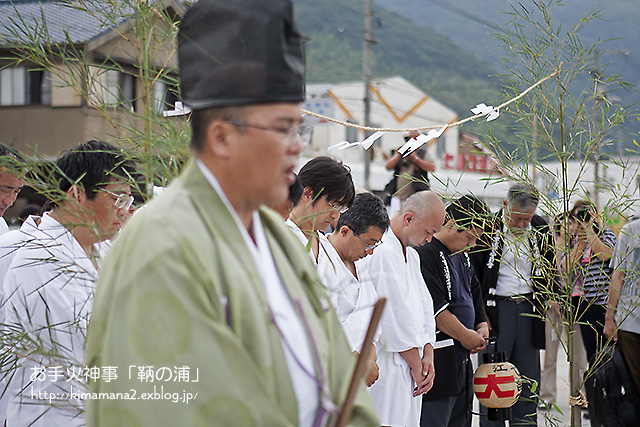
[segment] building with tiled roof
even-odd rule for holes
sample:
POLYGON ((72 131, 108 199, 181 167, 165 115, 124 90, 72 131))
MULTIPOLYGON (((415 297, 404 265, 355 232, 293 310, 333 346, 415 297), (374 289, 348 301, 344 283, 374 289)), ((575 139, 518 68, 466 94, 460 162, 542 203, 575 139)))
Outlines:
POLYGON ((151 69, 163 76, 151 87, 150 96, 157 111, 164 109, 164 103, 172 104, 175 99, 175 82, 167 70, 175 70, 177 59, 175 52, 175 28, 186 9, 179 0, 166 0, 153 3, 112 0, 89 1, 31 0, 0 0, 0 118, 0 141, 28 154, 36 153, 47 156, 56 156, 60 151, 92 138, 109 139, 120 132, 114 125, 113 121, 136 129, 139 125, 131 114, 122 114, 125 110, 136 113, 142 110, 144 96, 140 82, 142 60, 139 35, 144 34, 149 38, 143 42, 153 47, 147 50, 146 60, 151 69), (40 50, 31 50, 30 45, 43 46, 40 50), (144 15, 144 20, 135 19, 144 15), (103 111, 109 111, 109 118, 103 111))

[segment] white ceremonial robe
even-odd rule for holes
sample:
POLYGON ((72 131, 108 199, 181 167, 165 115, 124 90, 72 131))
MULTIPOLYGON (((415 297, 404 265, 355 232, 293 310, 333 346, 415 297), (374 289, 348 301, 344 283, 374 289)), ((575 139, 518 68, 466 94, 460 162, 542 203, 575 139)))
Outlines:
POLYGON ((306 249, 308 246, 309 239, 308 238, 300 228, 289 218, 285 222, 290 228, 303 245, 304 245, 306 249))
POLYGON ((305 248, 314 264, 317 268, 317 262, 318 262, 314 256, 310 246, 309 239, 301 229, 289 218, 285 222, 290 228, 305 248))
POLYGON ((0 217, 0 235, 2 235, 10 231, 9 227, 4 217, 0 217))
POLYGON ((15 255, 18 249, 24 246, 28 241, 32 239, 33 234, 38 228, 36 221, 40 217, 29 216, 19 229, 11 231, 0 236, 0 324, 3 320, 4 292, 4 278, 15 255))
MULTIPOLYGON (((0 325, 4 324, 4 308, 5 304, 4 279, 7 272, 17 250, 23 246, 31 239, 33 234, 38 228, 36 221, 40 217, 29 216, 18 230, 10 231, 0 236, 0 325)), ((0 425, 2 425, 6 419, 6 410, 8 399, 0 396, 0 425)), ((6 387, 6 381, 3 374, 0 373, 0 394, 6 387)), ((1 349, 3 354, 7 350, 1 349)))
MULTIPOLYGON (((357 279, 345 265, 340 256, 326 236, 320 236, 320 249, 318 259, 318 272, 327 291, 330 300, 343 326, 352 351, 360 352, 363 344, 377 298, 377 293, 367 271, 356 266, 357 279)), ((377 338, 380 334, 380 328, 377 329, 377 338)))
POLYGON ((113 242, 111 239, 108 239, 97 243, 93 245, 92 249, 93 253, 96 258, 96 263, 99 269, 100 269, 105 258, 108 252, 112 246, 113 242))
POLYGON ((379 297, 386 297, 387 301, 381 320, 381 335, 376 349, 380 376, 369 390, 382 425, 391 426, 419 426, 422 400, 422 396, 412 397, 415 384, 411 375, 409 366, 400 353, 417 347, 422 358, 425 344, 435 342, 435 322, 432 299, 421 273, 419 256, 413 248, 406 248, 406 260, 403 254, 401 243, 390 228, 383 236, 382 243, 373 254, 355 263, 359 269, 368 271, 379 297))
POLYGON ((24 335, 26 339, 10 344, 17 347, 19 365, 5 395, 9 398, 7 409, 7 418, 9 426, 84 426, 84 418, 80 410, 82 402, 65 394, 86 391, 82 377, 85 358, 85 341, 88 322, 91 311, 97 271, 86 253, 70 232, 49 215, 42 219, 39 230, 33 233, 33 240, 17 251, 5 278, 5 289, 8 294, 5 313, 7 326, 24 335), (49 403, 48 397, 53 398, 53 404, 49 403), (41 375, 33 375, 40 369, 41 375))

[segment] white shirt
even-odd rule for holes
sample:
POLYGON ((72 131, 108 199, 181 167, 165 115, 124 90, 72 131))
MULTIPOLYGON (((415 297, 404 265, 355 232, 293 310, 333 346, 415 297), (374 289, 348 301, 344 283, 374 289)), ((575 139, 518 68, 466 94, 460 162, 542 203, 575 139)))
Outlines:
POLYGON ((419 254, 412 248, 406 248, 406 259, 403 253, 402 244, 389 227, 382 238, 382 243, 371 255, 356 262, 360 272, 367 269, 379 297, 386 297, 387 301, 381 320, 381 335, 376 349, 380 377, 369 389, 375 407, 382 425, 395 426, 419 426, 422 396, 412 397, 415 385, 410 372, 410 367, 399 353, 416 347, 422 357, 425 344, 435 342, 435 319, 432 299, 421 273, 419 254))
MULTIPOLYGON (((373 307, 377 301, 377 293, 368 272, 356 266, 357 279, 346 266, 340 256, 327 237, 321 235, 320 240, 321 248, 319 252, 317 269, 333 306, 342 324, 350 346, 351 350, 360 352, 367 332, 373 311, 373 307)), ((379 338, 380 330, 379 327, 376 334, 379 338)))
POLYGON ((298 404, 299 426, 312 426, 318 409, 319 391, 315 378, 315 366, 304 328, 297 314, 276 268, 258 212, 253 212, 252 231, 256 241, 254 242, 241 221, 235 210, 224 193, 216 178, 201 161, 196 160, 198 167, 221 199, 233 217, 244 239, 265 287, 268 302, 274 316, 276 325, 281 332, 283 347, 298 404))
POLYGON ((532 258, 528 237, 529 229, 524 235, 516 237, 508 231, 503 234, 503 240, 504 244, 496 287, 496 295, 506 297, 516 295, 528 294, 532 292, 531 285, 532 258))
POLYGON ((10 383, 7 392, 8 400, 7 413, 8 425, 63 426, 79 426, 84 424, 84 418, 79 412, 80 401, 63 397, 52 408, 36 395, 44 393, 55 393, 59 395, 74 390, 83 391, 83 382, 73 378, 72 373, 84 367, 86 331, 93 302, 93 297, 97 272, 90 259, 70 232, 48 214, 43 217, 38 230, 33 233, 33 240, 17 251, 5 278, 5 288, 7 299, 5 314, 7 324, 26 334, 27 339, 18 345, 18 351, 29 356, 21 356, 18 361, 22 367, 16 370, 16 375, 10 383), (34 368, 47 369, 44 380, 30 381, 34 368), (53 356, 44 356, 42 352, 48 352, 53 356), (60 371, 55 371, 56 367, 61 367, 60 371))

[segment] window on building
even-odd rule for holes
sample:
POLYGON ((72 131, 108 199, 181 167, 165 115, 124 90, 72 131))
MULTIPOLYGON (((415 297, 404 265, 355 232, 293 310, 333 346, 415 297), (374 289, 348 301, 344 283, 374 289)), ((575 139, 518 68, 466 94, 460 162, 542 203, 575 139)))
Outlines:
POLYGON ((51 84, 49 71, 35 70, 30 70, 23 66, 6 68, 0 71, 0 105, 5 106, 30 105, 50 105, 51 101, 51 84))
POLYGON ((111 69, 106 71, 105 76, 105 90, 104 103, 109 106, 126 108, 131 110, 135 110, 136 89, 136 79, 133 74, 111 69))
POLYGON ((177 87, 167 82, 161 81, 157 81, 153 87, 153 99, 154 111, 161 113, 162 111, 174 109, 175 104, 179 99, 177 93, 177 87))

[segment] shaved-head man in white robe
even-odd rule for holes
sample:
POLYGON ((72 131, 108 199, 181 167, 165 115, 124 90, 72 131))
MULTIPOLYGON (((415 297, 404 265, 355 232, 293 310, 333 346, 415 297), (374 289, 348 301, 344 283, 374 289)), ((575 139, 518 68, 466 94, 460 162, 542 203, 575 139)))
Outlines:
POLYGON ((381 321, 381 335, 377 351, 380 378, 369 390, 383 426, 419 426, 422 397, 432 387, 435 374, 433 363, 433 344, 435 340, 435 323, 432 300, 421 274, 419 256, 412 246, 419 246, 430 240, 442 227, 445 215, 444 207, 439 197, 431 191, 423 191, 410 196, 404 203, 398 213, 391 218, 390 227, 384 235, 380 247, 370 256, 357 263, 359 268, 366 269, 371 277, 379 297, 387 297, 387 302, 381 321))

